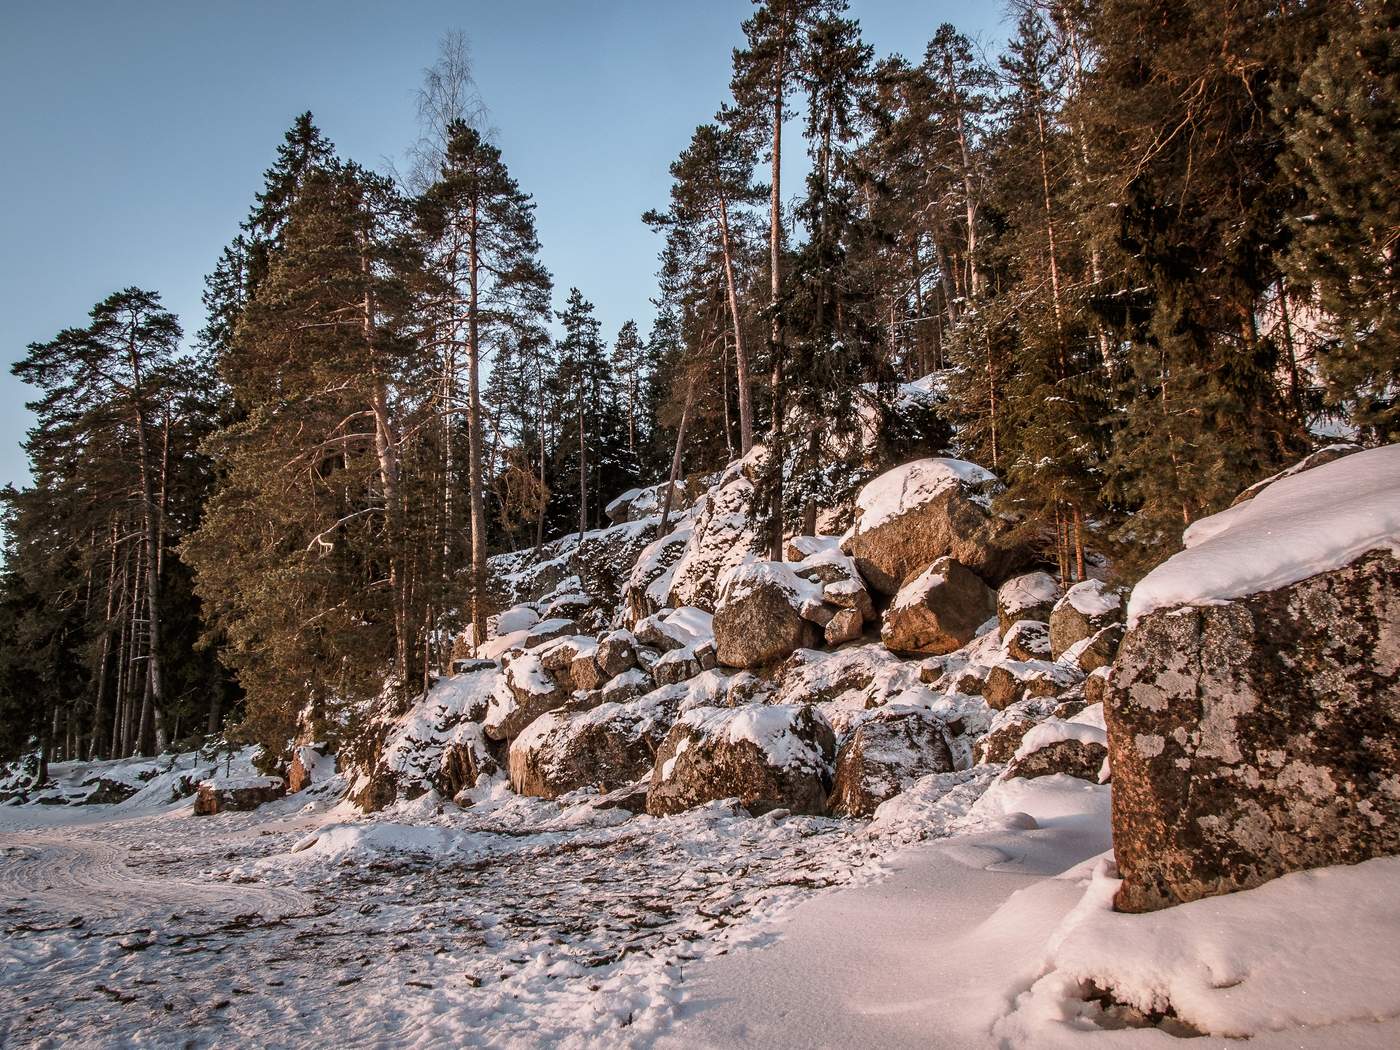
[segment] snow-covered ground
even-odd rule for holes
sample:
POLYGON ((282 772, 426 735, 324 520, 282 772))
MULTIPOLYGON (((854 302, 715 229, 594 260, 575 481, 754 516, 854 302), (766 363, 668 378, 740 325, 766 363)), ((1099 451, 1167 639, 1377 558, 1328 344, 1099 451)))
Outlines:
MULTIPOLYGON (((873 822, 746 814, 723 802, 664 819, 516 797, 501 786, 480 789, 466 810, 428 796, 367 818, 339 801, 338 779, 249 813, 193 818, 189 802, 165 803, 169 773, 120 806, 0 806, 0 1046, 259 1046, 874 1047, 1023 1048, 1168 1046, 1193 1023, 1250 1038, 1252 1048, 1400 1046, 1400 859, 1290 876, 1258 889, 1138 917, 1110 912, 1109 787, 1063 776, 1000 780, 994 767, 930 776, 880 808, 873 822), (1116 1002, 1098 1001, 1095 986, 1115 988, 1116 1002)), ((1239 1045, 1209 1037, 1194 1045, 1239 1045)))

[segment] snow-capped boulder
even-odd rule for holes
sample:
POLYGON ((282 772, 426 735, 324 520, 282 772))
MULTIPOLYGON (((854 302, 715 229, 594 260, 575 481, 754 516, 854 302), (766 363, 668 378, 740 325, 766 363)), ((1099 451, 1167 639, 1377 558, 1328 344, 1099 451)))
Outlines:
POLYGON ((681 692, 662 690, 625 703, 607 703, 584 712, 557 710, 539 717, 512 742, 509 753, 509 769, 512 788, 521 794, 550 799, 581 788, 592 787, 604 794, 633 782, 650 772, 653 759, 681 704, 681 692))
POLYGON ((682 607, 678 609, 664 609, 638 622, 634 628, 635 639, 643 645, 662 652, 696 645, 712 637, 714 633, 712 615, 707 611, 694 607, 682 607))
POLYGON ((766 541, 754 514, 754 484, 763 468, 766 452, 762 445, 755 445, 747 456, 730 464, 717 482, 698 503, 691 534, 684 550, 670 572, 671 588, 666 603, 672 606, 692 606, 714 611, 719 595, 719 579, 747 557, 761 554, 766 541))
POLYGON ((1052 659, 1058 659, 1075 644, 1092 637, 1104 628, 1123 621, 1123 600, 1119 591, 1096 579, 1089 579, 1073 585, 1055 605, 1049 620, 1052 659))
POLYGON ((1019 777, 1027 779, 1062 774, 1098 783, 1108 754, 1102 707, 1095 706, 1068 720, 1051 717, 1031 727, 1021 739, 1005 774, 1007 778, 1019 777))
POLYGON ((863 578, 877 591, 890 596, 933 561, 948 555, 986 579, 999 580, 1024 560, 1023 550, 1005 541, 1006 524, 991 514, 991 499, 1003 488, 995 476, 977 465, 958 460, 937 458, 913 461, 887 472, 867 484, 858 495, 855 522, 840 541, 842 550, 853 557, 863 578))
POLYGON ((730 667, 749 668, 773 664, 799 649, 813 646, 817 636, 813 613, 822 608, 820 584, 799 577, 787 563, 766 561, 748 561, 725 574, 713 623, 719 663, 730 667))
POLYGON ((1048 624, 1042 621, 1030 620, 1019 620, 1003 631, 1002 643, 1007 652, 1013 659, 1021 661, 1038 660, 1049 660, 1051 653, 1048 624))
POLYGON ((1000 710, 1025 697, 1053 696, 1072 687, 1082 680, 1083 676, 1077 669, 1066 665, 1043 660, 1011 661, 1001 662, 989 669, 980 694, 993 709, 1000 710))
POLYGON ((1004 636, 1017 621, 1029 621, 1048 623, 1053 608, 1062 595, 1061 589, 1054 577, 1044 572, 1034 572, 1011 578, 1001 585, 997 592, 997 613, 1000 632, 1004 636))
POLYGON ((493 693, 484 723, 486 735, 493 740, 510 741, 539 716, 563 704, 569 692, 546 670, 539 655, 528 652, 507 662, 502 680, 493 693))
POLYGON ((614 499, 604 508, 604 512, 610 521, 616 524, 623 524, 660 514, 666 498, 667 488, 671 487, 671 512, 676 515, 688 506, 688 497, 684 484, 678 483, 672 487, 668 481, 649 486, 628 490, 614 499))
POLYGON ((605 679, 611 679, 635 667, 637 638, 629 631, 619 630, 600 636, 594 656, 605 679))
POLYGON ((1049 717, 1055 704, 1053 698, 1038 697, 1018 701, 995 714, 985 735, 977 741, 974 750, 975 761, 980 764, 997 764, 1008 763, 1013 759, 1022 740, 1032 727, 1049 717))
POLYGON ((1194 524, 1185 536, 1186 548, 1140 581, 1129 604, 1129 629, 1114 665, 1107 698, 1109 748, 1114 777, 1113 816, 1116 856, 1124 881, 1116 900, 1120 910, 1142 911, 1258 885, 1287 872, 1400 852, 1400 484, 1400 444, 1357 453, 1271 484, 1254 498, 1194 524))
POLYGON ((754 815, 779 808, 802 814, 824 814, 836 744, 832 728, 814 708, 803 705, 750 705, 737 708, 699 707, 684 714, 671 729, 656 756, 646 810, 655 817, 676 813, 708 802, 734 797, 754 815))
MULTIPOLYGON (((535 651, 542 668, 551 675, 562 690, 567 692, 575 688, 593 688, 589 686, 575 683, 572 677, 572 670, 576 663, 592 659, 597 647, 596 639, 588 635, 568 635, 553 640, 535 651)), ((507 669, 516 662, 518 658, 507 663, 507 669)))
POLYGON ((647 673, 639 668, 632 668, 613 678, 604 685, 600 691, 600 700, 604 703, 624 703, 653 689, 653 682, 647 673))
POLYGON ((233 776, 210 778, 199 783, 194 804, 194 815, 213 815, 223 812, 252 810, 266 803, 282 797, 287 790, 283 778, 271 776, 233 776))
POLYGON ((892 705, 878 709, 860 721, 842 745, 837 755, 832 789, 828 801, 828 809, 832 814, 856 817, 870 816, 881 803, 904 790, 925 775, 952 771, 953 761, 943 723, 927 708, 904 705, 892 705))
POLYGON ((667 651, 651 666, 651 676, 658 686, 674 684, 693 678, 702 671, 694 647, 686 646, 667 651))
POLYGON ((885 614, 881 632, 882 642, 892 651, 904 654, 943 654, 953 652, 970 642, 980 626, 996 613, 995 595, 977 575, 952 557, 941 557, 901 588, 885 614))

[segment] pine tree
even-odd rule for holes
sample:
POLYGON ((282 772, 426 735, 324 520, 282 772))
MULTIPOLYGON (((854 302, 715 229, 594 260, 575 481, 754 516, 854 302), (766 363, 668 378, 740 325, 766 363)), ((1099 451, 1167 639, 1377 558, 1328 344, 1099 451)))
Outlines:
MULTIPOLYGON (((487 544, 480 370, 485 353, 506 334, 534 323, 547 309, 551 278, 537 259, 539 249, 530 198, 509 175, 498 150, 465 122, 452 123, 441 178, 423 195, 420 224, 428 244, 429 264, 439 283, 435 303, 427 308, 436 325, 442 360, 443 406, 448 419, 458 412, 458 368, 464 352, 466 366, 468 451, 467 474, 471 530, 471 594, 474 643, 484 642, 487 544)), ((448 460, 444 474, 448 527, 452 520, 450 497, 455 484, 450 425, 445 442, 448 460)))
POLYGON ((698 126, 686 151, 670 166, 673 180, 670 209, 665 213, 649 212, 642 219, 654 228, 667 230, 668 238, 663 257, 663 283, 694 288, 707 282, 705 275, 722 274, 734 349, 741 455, 747 453, 754 442, 754 400, 745 318, 741 305, 742 269, 750 235, 747 210, 763 198, 763 187, 754 184, 752 172, 756 156, 749 139, 736 128, 735 114, 724 110, 719 122, 698 126))

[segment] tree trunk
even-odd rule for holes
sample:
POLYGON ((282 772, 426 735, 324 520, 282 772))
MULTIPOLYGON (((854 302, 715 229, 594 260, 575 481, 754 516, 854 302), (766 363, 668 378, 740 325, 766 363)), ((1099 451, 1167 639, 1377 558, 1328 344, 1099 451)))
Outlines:
POLYGON ((471 599, 473 646, 478 647, 484 643, 486 627, 486 536, 483 487, 481 403, 480 392, 480 331, 479 272, 480 268, 479 205, 474 196, 470 209, 468 239, 469 293, 468 332, 468 380, 469 388, 468 419, 469 445, 468 451, 469 507, 471 526, 471 599))
POLYGON ((152 467, 146 429, 147 425, 140 357, 134 324, 128 339, 128 360, 131 373, 134 422, 137 434, 143 521, 146 550, 148 625, 148 697, 155 726, 154 739, 156 752, 163 752, 167 743, 163 709, 164 699, 161 648, 161 611, 159 593, 161 523, 155 500, 151 475, 152 467))
POLYGON ((678 428, 666 493, 664 497, 660 522, 657 537, 666 535, 669 521, 674 490, 679 478, 686 431, 694 394, 694 380, 693 376, 687 381, 686 396, 678 428))
POLYGON ((781 291, 780 252, 781 217, 781 144, 789 34, 793 28, 785 22, 778 40, 778 49, 774 68, 769 235, 770 261, 770 348, 772 413, 770 458, 771 490, 769 556, 772 561, 781 561, 783 556, 783 415, 784 411, 783 384, 782 328, 778 309, 781 291))
POLYGON ((752 398, 747 355, 739 306, 732 257, 732 247, 729 229, 727 202, 721 196, 718 210, 722 255, 729 309, 731 317, 735 344, 736 378, 740 427, 740 445, 741 455, 746 455, 752 447, 754 430, 752 398))

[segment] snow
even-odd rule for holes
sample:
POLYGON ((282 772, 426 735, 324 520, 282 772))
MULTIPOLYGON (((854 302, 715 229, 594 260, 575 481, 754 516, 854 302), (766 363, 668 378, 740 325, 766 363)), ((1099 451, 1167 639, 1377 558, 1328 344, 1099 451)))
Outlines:
POLYGON ((1023 737, 1014 756, 1016 760, 1023 759, 1045 748, 1061 742, 1076 741, 1086 744, 1097 744, 1107 748, 1107 734, 1102 726, 1051 717, 1036 724, 1023 737))
POLYGON ((996 1029, 1012 1046, 1081 1047, 1086 1030, 1113 1024, 1099 1004, 1083 1001, 1082 981, 1110 991, 1114 999, 1144 1013, 1173 1011, 1178 1020, 1210 1036, 1249 1040, 1270 1033, 1287 1034, 1281 1045, 1301 1045, 1305 1029, 1322 1029, 1313 1045, 1329 1045, 1325 1026, 1357 1025, 1350 1040, 1341 1031, 1330 1035, 1331 1045, 1394 1046, 1400 1012, 1400 917, 1400 858, 1386 857, 1358 864, 1289 874, 1254 889, 1205 899, 1144 915, 1119 914, 1112 910, 1112 896, 1120 884, 1108 859, 1094 864, 1082 899, 1049 939, 1041 976, 996 1029))
MULTIPOLYGON (((857 497, 858 518, 852 532, 868 531, 933 499, 951 487, 958 486, 976 490, 996 486, 998 482, 994 474, 973 463, 949 458, 930 458, 910 462, 886 472, 864 486, 857 497)), ((973 497, 985 502, 981 495, 973 497)))
POLYGON ((1061 600, 1090 620, 1111 614, 1121 608, 1122 600, 1119 592, 1109 587, 1098 579, 1088 579, 1074 585, 1069 588, 1061 600))
POLYGON ((1388 550, 1400 557, 1400 444, 1396 444, 1364 451, 1274 482, 1253 498, 1193 524, 1182 537, 1187 548, 1153 570, 1134 589, 1128 607, 1129 625, 1155 610, 1183 606, 1219 604, 1255 593, 1281 588, 1318 574, 1339 569, 1371 550, 1388 550))
POLYGON ((200 786, 220 791, 254 790, 281 787, 283 783, 282 777, 257 775, 217 775, 200 782, 200 786))
POLYGON ((535 609, 528 605, 521 604, 513 607, 499 614, 495 621, 494 635, 497 637, 521 631, 526 631, 540 622, 540 615, 535 609))
POLYGON ((787 551, 793 561, 806 561, 816 555, 840 554, 839 545, 839 536, 807 536, 803 535, 789 538, 786 544, 787 551))
POLYGON ((688 645, 695 645, 713 638, 713 615, 697 607, 683 606, 666 615, 663 621, 667 627, 674 628, 680 637, 685 638, 688 645))
POLYGON ((662 820, 596 808, 586 796, 569 805, 517 797, 499 784, 473 791, 476 804, 465 810, 429 795, 368 818, 333 803, 296 796, 209 822, 189 817, 189 803, 143 807, 0 807, 0 968, 6 988, 0 1035, 6 1045, 169 1046, 645 1047, 674 1026, 690 971, 702 960, 773 942, 795 905, 826 888, 873 878, 887 849, 857 834, 858 824, 813 818, 753 818, 722 802, 662 820))
MULTIPOLYGON (((799 612, 810 611, 820 606, 822 601, 822 585, 797 575, 789 563, 756 559, 750 556, 720 576, 718 582, 719 600, 721 604, 739 602, 760 589, 774 590, 783 595, 794 610, 799 612)), ((795 564, 802 566, 809 564, 805 562, 795 564)))

